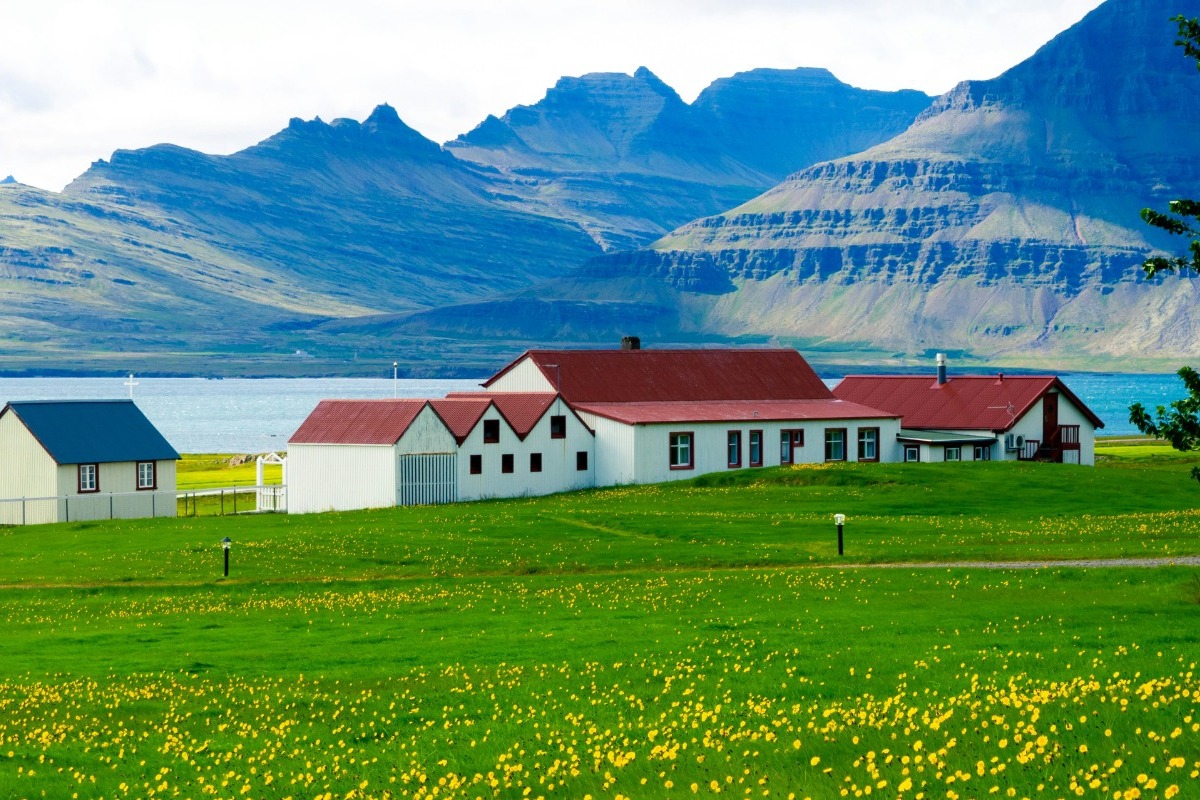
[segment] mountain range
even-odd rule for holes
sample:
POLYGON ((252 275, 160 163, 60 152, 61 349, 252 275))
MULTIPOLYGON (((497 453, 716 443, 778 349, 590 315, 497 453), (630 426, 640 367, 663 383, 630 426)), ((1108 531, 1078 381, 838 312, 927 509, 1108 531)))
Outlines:
POLYGON ((1192 327, 1198 287, 1193 277, 1147 282, 1137 267, 1150 251, 1181 247, 1140 223, 1138 209, 1200 191, 1200 74, 1174 43, 1173 13, 1200 16, 1200 0, 1109 0, 1025 61, 992 80, 964 82, 936 100, 918 92, 874 92, 849 87, 821 69, 754 70, 716 81, 689 104, 647 69, 561 79, 538 104, 513 108, 441 147, 405 125, 393 109, 381 105, 365 120, 293 121, 277 135, 231 156, 212 156, 168 145, 113 153, 57 194, 0 181, 0 351, 5 371, 117 371, 258 374, 369 373, 397 357, 411 374, 469 374, 533 344, 607 344, 630 332, 651 343, 770 341, 799 346, 818 360, 882 364, 947 349, 966 362, 1063 368, 1161 368, 1200 354, 1192 327))

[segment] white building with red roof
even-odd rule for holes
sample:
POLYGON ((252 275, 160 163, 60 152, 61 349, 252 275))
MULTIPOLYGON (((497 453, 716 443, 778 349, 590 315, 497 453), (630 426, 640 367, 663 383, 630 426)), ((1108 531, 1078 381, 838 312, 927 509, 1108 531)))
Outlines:
POLYGON ((798 352, 781 349, 641 350, 635 346, 614 350, 530 350, 483 383, 483 390, 430 400, 322 401, 289 441, 289 511, 302 512, 542 494, 589 487, 683 479, 708 472, 829 461, 893 461, 899 458, 900 415, 834 396, 798 352))
POLYGON ((847 375, 832 391, 838 398, 880 409, 900 416, 903 426, 898 435, 903 461, 1034 460, 1093 465, 1095 431, 1104 424, 1058 377, 1026 375, 946 376, 945 357, 939 354, 937 375, 912 376, 847 375))

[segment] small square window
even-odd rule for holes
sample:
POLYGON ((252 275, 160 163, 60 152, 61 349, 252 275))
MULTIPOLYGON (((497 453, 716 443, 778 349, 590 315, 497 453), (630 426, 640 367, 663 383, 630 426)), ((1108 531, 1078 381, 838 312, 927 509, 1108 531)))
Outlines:
POLYGON ((957 446, 946 446, 944 449, 944 460, 948 462, 953 461, 961 461, 961 448, 957 446))
POLYGON ((483 420, 483 437, 484 443, 498 443, 500 439, 500 422, 496 419, 483 420))
POLYGON ((904 458, 905 462, 920 462, 920 447, 915 445, 906 445, 904 449, 904 458))
POLYGON ((472 454, 470 457, 469 468, 470 474, 475 475, 482 474, 482 456, 479 454, 472 454))
POLYGON ((669 467, 673 470, 684 470, 693 468, 693 434, 689 432, 669 433, 669 467))
POLYGON ((146 462, 137 462, 137 490, 153 490, 157 488, 156 479, 156 462, 152 461, 146 462))
POLYGON ((550 418, 550 437, 553 439, 562 439, 566 437, 566 415, 552 415, 550 418))
POLYGON ((501 461, 501 469, 502 473, 514 473, 514 454, 502 454, 501 461))
POLYGON ((825 434, 825 461, 830 462, 838 462, 846 460, 846 429, 826 429, 825 434))
POLYGON ((588 455, 587 451, 577 451, 576 456, 576 467, 577 471, 586 471, 588 468, 588 455))
POLYGON ((538 473, 542 472, 542 453, 530 453, 530 472, 534 473, 538 473))

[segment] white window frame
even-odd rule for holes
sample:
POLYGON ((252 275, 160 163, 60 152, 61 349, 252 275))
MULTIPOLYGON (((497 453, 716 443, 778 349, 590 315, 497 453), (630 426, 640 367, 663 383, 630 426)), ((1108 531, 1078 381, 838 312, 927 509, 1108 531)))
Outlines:
POLYGON ((157 489, 157 463, 154 461, 140 461, 136 462, 137 478, 137 490, 141 491, 157 489), (147 470, 144 468, 148 468, 148 482, 144 479, 147 475, 147 470))
POLYGON ((690 470, 694 468, 694 432, 670 432, 669 437, 669 469, 674 470, 690 470))

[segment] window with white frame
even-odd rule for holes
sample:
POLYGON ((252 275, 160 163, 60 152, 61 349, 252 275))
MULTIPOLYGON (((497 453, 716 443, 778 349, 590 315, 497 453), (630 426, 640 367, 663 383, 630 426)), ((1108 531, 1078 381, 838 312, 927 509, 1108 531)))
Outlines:
POLYGON ((146 461, 142 462, 137 462, 137 490, 152 490, 157 488, 156 473, 156 462, 152 461, 146 461))
POLYGON ((950 462, 951 461, 961 461, 961 446, 944 446, 944 461, 950 462))
POLYGON ((879 460, 879 453, 878 449, 879 437, 879 428, 858 428, 858 461, 865 461, 874 462, 879 460))
POLYGON ((839 429, 831 428, 825 430, 825 461, 846 461, 846 428, 839 429))
POLYGON ((78 467, 78 489, 79 493, 99 492, 98 473, 98 464, 80 464, 78 467))
POLYGON ((991 446, 985 445, 976 445, 974 448, 974 459, 977 461, 991 461, 991 446))
POLYGON ((904 449, 904 462, 920 462, 920 447, 916 445, 906 445, 904 449))
POLYGON ((693 469, 693 434, 689 432, 676 432, 669 434, 669 465, 672 470, 693 469))

